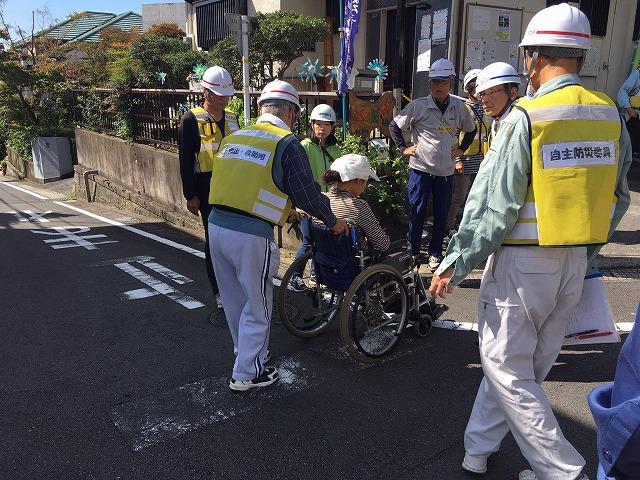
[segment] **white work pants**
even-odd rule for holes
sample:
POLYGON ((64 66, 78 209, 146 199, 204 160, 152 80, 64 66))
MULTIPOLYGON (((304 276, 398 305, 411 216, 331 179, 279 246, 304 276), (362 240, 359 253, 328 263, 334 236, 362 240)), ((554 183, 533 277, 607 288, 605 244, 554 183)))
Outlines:
POLYGON ((561 349, 566 326, 579 301, 586 268, 586 247, 546 248, 527 246, 503 246, 489 258, 480 286, 478 310, 479 343, 484 374, 465 433, 464 442, 466 452, 472 455, 487 456, 497 451, 507 431, 511 431, 521 451, 539 480, 572 480, 578 478, 586 461, 564 437, 541 385, 554 363, 561 349))
POLYGON ((210 248, 224 310, 234 344, 235 360, 232 377, 236 380, 248 380, 258 377, 264 369, 264 362, 269 340, 273 303, 273 276, 277 273, 280 261, 280 253, 276 244, 269 239, 228 229, 209 223, 210 248))

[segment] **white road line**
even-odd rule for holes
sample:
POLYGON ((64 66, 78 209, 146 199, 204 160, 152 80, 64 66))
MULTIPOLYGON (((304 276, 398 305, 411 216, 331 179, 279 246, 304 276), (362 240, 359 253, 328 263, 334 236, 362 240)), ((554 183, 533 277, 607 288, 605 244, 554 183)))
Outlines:
POLYGON ((184 284, 193 282, 193 280, 178 273, 170 269, 151 260, 152 257, 148 257, 147 259, 138 260, 139 263, 164 276, 171 279, 178 284, 184 284))
POLYGON ((44 223, 48 223, 51 221, 45 218, 44 217, 44 216, 52 212, 50 210, 42 213, 41 215, 33 212, 34 211, 28 210, 27 210, 22 211, 30 216, 29 221, 36 222, 44 223))
MULTIPOLYGON (((433 322, 433 327, 438 328, 454 330, 469 331, 478 331, 478 323, 461 322, 457 322, 452 320, 437 320, 433 322)), ((633 327, 634 323, 632 322, 617 322, 616 325, 619 333, 629 333, 633 327)))
POLYGON ((128 263, 118 263, 118 264, 113 265, 145 284, 152 289, 163 295, 164 295, 188 309, 197 309, 206 305, 181 292, 169 285, 156 279, 150 275, 135 267, 128 263))
POLYGON ((23 188, 19 187, 8 182, 0 182, 0 184, 10 187, 33 196, 39 199, 44 200, 49 200, 49 198, 23 188))
POLYGON ((187 246, 144 231, 117 221, 95 214, 63 202, 54 201, 53 203, 83 214, 111 225, 120 227, 135 234, 142 236, 193 255, 201 258, 205 258, 205 253, 187 246))

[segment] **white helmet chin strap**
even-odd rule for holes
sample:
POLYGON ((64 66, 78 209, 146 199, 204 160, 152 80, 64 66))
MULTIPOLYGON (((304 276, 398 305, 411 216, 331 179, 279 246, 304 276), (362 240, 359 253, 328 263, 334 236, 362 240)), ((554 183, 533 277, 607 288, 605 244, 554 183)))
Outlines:
MULTIPOLYGON (((539 53, 539 51, 536 47, 531 58, 531 62, 529 67, 525 73, 525 75, 527 78, 526 96, 530 98, 533 97, 534 90, 531 81, 531 75, 535 66, 539 53)), ((526 48, 523 56, 526 64, 526 48)))

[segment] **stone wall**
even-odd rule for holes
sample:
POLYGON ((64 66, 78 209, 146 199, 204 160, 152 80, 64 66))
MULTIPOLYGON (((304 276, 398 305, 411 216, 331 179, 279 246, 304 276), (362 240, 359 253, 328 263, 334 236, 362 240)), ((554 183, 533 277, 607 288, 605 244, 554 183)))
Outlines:
MULTIPOLYGON (((104 203, 141 214, 159 217, 173 224, 190 230, 203 236, 203 230, 199 218, 188 212, 182 190, 177 153, 151 147, 127 141, 111 136, 83 129, 75 128, 78 165, 74 166, 77 197, 104 203), (97 174, 88 174, 90 196, 87 197, 83 173, 92 170, 98 170, 97 174)), ((282 243, 287 247, 296 248, 299 243, 292 232, 288 234, 282 231, 282 243)))
POLYGON ((16 152, 7 146, 7 174, 17 177, 22 180, 25 179, 35 180, 33 162, 31 158, 27 159, 23 158, 16 152))

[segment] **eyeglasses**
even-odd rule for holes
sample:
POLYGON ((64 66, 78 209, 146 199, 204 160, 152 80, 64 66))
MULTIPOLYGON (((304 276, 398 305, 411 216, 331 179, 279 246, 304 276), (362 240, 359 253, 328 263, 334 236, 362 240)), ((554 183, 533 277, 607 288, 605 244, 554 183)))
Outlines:
POLYGON ((501 88, 485 91, 479 93, 475 96, 481 100, 486 96, 488 97, 490 96, 492 97, 497 95, 500 93, 507 93, 504 88, 501 87, 501 88))

